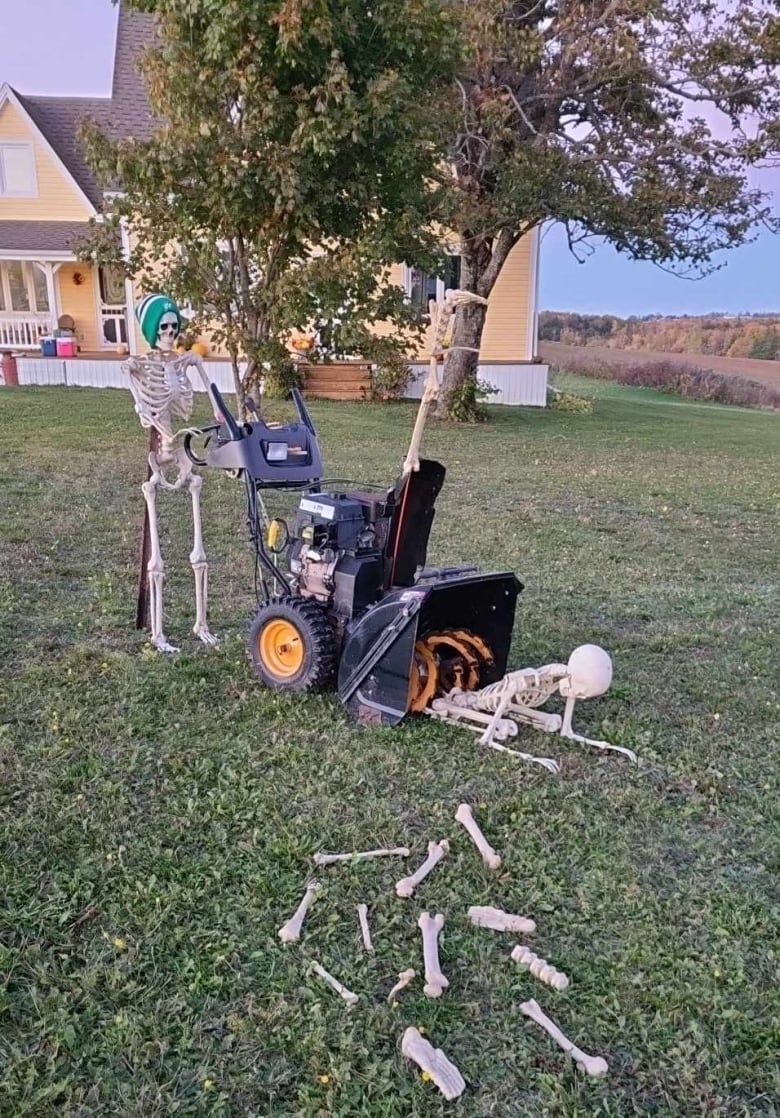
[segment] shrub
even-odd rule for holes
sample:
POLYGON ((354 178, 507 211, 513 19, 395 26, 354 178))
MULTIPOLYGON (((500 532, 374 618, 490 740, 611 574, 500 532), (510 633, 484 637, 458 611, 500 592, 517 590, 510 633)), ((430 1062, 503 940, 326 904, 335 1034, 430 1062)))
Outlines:
POLYGON ((565 392, 549 384, 547 391, 547 406, 553 410, 564 412, 582 414, 590 414, 593 410, 593 400, 565 392))
POLYGON ((372 366, 370 378, 370 399, 385 401, 399 398, 404 392, 409 382, 410 376, 410 368, 407 360, 397 353, 391 351, 383 354, 382 359, 372 366))

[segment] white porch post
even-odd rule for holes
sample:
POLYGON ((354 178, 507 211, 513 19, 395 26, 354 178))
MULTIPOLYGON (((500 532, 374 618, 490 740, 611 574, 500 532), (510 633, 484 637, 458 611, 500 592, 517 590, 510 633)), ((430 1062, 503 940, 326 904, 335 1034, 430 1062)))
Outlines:
POLYGON ((59 315, 58 301, 54 276, 56 270, 61 265, 46 261, 33 261, 32 263, 42 271, 46 279, 47 295, 49 309, 50 331, 56 328, 59 315))
MULTIPOLYGON (((134 311, 134 296, 132 279, 126 277, 124 282, 125 292, 125 315, 129 354, 136 355, 138 351, 135 328, 134 311)), ((129 260, 131 251, 129 233, 124 217, 120 222, 120 230, 123 259, 129 260)))

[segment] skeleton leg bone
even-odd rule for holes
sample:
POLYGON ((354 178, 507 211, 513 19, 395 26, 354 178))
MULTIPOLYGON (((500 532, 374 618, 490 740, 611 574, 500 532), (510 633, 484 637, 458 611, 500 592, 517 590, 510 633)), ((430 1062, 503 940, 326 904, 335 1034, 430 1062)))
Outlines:
POLYGON ((359 1002, 359 996, 349 990, 316 961, 311 964, 311 971, 320 977, 336 992, 342 997, 349 1007, 351 1007, 359 1002))
POLYGON ((425 974, 425 984, 423 991, 426 997, 437 999, 450 984, 441 970, 438 955, 438 936, 444 925, 444 917, 441 913, 433 917, 427 912, 423 912, 418 919, 418 925, 422 931, 425 974))
POLYGON ((156 505, 156 497, 160 480, 159 468, 154 455, 150 455, 149 459, 152 470, 152 477, 141 486, 146 503, 149 528, 150 556, 147 571, 149 594, 149 608, 151 636, 151 643, 159 651, 169 653, 179 652, 179 649, 168 642, 164 634, 162 625, 163 609, 162 596, 164 580, 164 564, 160 547, 156 505))
POLYGON ((355 861, 384 856, 391 856, 408 857, 411 849, 404 847, 384 849, 350 853, 328 854, 319 852, 314 855, 314 863, 318 866, 325 866, 333 863, 355 861))
POLYGON ((193 549, 189 558, 194 573, 196 602, 196 617, 193 632, 207 646, 217 646, 218 640, 210 631, 207 624, 207 599, 208 565, 202 538, 202 526, 200 500, 200 493, 203 482, 199 475, 190 472, 188 481, 192 502, 194 541, 193 549))
POLYGON ((440 842, 430 842, 428 846, 428 856, 415 873, 398 881, 395 887, 396 895, 402 898, 408 898, 412 896, 416 888, 424 879, 449 850, 449 841, 443 838, 440 842))
POLYGON ((463 803, 456 809, 455 820, 463 825, 480 853, 486 867, 491 870, 497 870, 501 864, 501 858, 488 842, 475 819, 468 804, 463 803))
POLYGON ((279 938, 285 943, 299 940, 304 920, 308 910, 321 888, 319 882, 313 880, 306 888, 305 894, 294 914, 278 931, 279 938))
POLYGON ((358 914, 363 943, 366 951, 373 954, 374 950, 371 938, 367 915, 367 905, 363 903, 356 905, 358 914))
POLYGON ((608 1064, 602 1057, 594 1056, 585 1053, 571 1042, 558 1027, 541 1009, 537 1002, 532 999, 520 1005, 521 1012, 533 1020, 542 1027, 565 1052, 569 1053, 576 1062, 591 1076, 601 1076, 606 1074, 608 1070, 608 1064))
POLYGON ((465 1081, 456 1067, 446 1056, 441 1049, 435 1049, 420 1033, 415 1027, 406 1028, 402 1041, 402 1055, 415 1063, 428 1075, 447 1100, 451 1101, 459 1097, 465 1089, 465 1081))

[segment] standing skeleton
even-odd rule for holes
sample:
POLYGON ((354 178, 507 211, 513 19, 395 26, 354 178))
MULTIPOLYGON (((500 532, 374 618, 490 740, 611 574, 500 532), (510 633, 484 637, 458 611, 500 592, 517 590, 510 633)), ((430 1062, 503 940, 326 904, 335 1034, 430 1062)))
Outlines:
POLYGON ((193 632, 205 645, 216 646, 217 640, 207 626, 207 589, 208 565, 203 544, 200 499, 203 478, 193 472, 192 464, 181 445, 174 445, 180 432, 174 429, 175 420, 189 421, 193 409, 194 395, 187 369, 195 368, 209 396, 209 384, 202 362, 198 356, 188 352, 179 357, 173 357, 173 348, 181 328, 178 308, 163 296, 152 296, 140 303, 137 313, 146 337, 154 349, 145 356, 127 358, 122 367, 128 376, 137 414, 143 428, 156 430, 159 438, 159 448, 149 452, 150 478, 142 486, 147 509, 151 553, 147 568, 150 608, 151 644, 161 652, 177 652, 177 648, 169 643, 163 632, 162 594, 165 570, 160 546, 156 505, 158 489, 173 491, 188 488, 192 502, 194 545, 189 557, 195 578, 196 616, 193 632), (148 336, 142 315, 146 303, 154 299, 163 301, 164 310, 152 336, 148 336), (164 474, 167 467, 176 468, 176 477, 171 481, 164 474))

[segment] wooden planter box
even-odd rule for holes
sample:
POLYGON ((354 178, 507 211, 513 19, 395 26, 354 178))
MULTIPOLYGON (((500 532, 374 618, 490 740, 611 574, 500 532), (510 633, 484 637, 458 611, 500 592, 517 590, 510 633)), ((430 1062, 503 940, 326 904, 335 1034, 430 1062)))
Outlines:
POLYGON ((368 397, 370 390, 370 364, 365 362, 337 362, 322 364, 306 364, 301 367, 305 378, 303 392, 307 397, 338 400, 362 400, 368 397))

